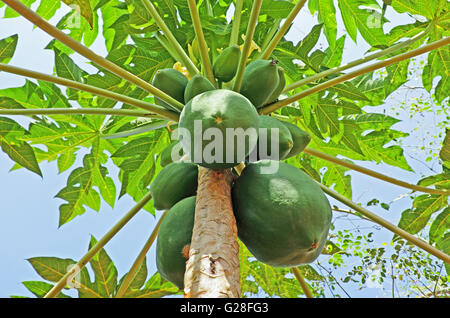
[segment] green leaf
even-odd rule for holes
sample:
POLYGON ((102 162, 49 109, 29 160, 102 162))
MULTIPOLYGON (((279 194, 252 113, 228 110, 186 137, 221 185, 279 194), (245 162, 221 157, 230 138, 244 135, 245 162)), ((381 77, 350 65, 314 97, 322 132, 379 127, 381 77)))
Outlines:
MULTIPOLYGON (((141 289, 145 282, 147 278, 148 273, 147 268, 146 259, 145 257, 142 263, 137 270, 132 278, 129 283, 129 285, 124 295, 125 299, 129 295, 134 293, 138 290, 141 289)), ((119 290, 124 280, 128 274, 128 273, 122 277, 118 286, 117 285, 117 290, 119 290)))
POLYGON ((61 5, 61 1, 57 0, 41 0, 40 4, 36 12, 37 14, 43 18, 43 19, 48 20, 54 16, 56 12, 60 7, 61 5))
POLYGON ((27 143, 20 140, 20 136, 27 134, 26 130, 14 121, 8 118, 0 117, 0 146, 3 151, 14 161, 21 166, 37 174, 42 177, 42 173, 38 164, 33 148, 27 143))
POLYGON ((401 218, 398 224, 399 227, 412 234, 416 234, 426 226, 432 215, 434 213, 442 208, 447 205, 447 196, 441 195, 434 195, 424 194, 415 198, 413 202, 413 208, 403 211, 401 218))
POLYGON ((383 31, 383 22, 380 13, 371 8, 381 9, 375 0, 339 0, 338 3, 344 24, 347 32, 356 44, 357 38, 357 30, 359 31, 364 40, 372 46, 383 45, 385 42, 386 38, 383 31))
POLYGON ((18 41, 18 35, 16 34, 9 37, 0 40, 0 63, 7 63, 10 61, 14 54, 18 41))
MULTIPOLYGON (((4 17, 7 18, 13 18, 21 16, 16 12, 16 11, 9 7, 6 7, 4 17)), ((32 7, 30 6, 37 0, 22 0, 21 2, 28 7, 32 7)))
POLYGON ((430 227, 429 234, 429 240, 431 244, 437 241, 439 241, 450 228, 450 207, 448 207, 443 211, 435 218, 430 227))
POLYGON ((359 144, 364 154, 369 158, 379 163, 381 162, 404 169, 404 170, 413 171, 407 162, 403 154, 403 149, 399 146, 393 145, 387 146, 393 139, 406 136, 407 134, 392 130, 381 130, 379 131, 373 131, 358 138, 359 144))
POLYGON ((94 16, 92 8, 89 0, 62 0, 65 4, 71 7, 75 12, 75 14, 81 14, 87 21, 92 29, 93 27, 94 21, 94 16))
MULTIPOLYGON (((112 297, 117 284, 117 270, 113 262, 104 249, 101 249, 90 261, 95 276, 94 285, 98 293, 104 298, 108 298, 112 297)), ((91 235, 91 240, 89 246, 90 250, 98 241, 91 235)))
MULTIPOLYGON (((31 292, 36 296, 39 298, 43 298, 53 287, 54 285, 49 283, 38 281, 25 281, 21 283, 31 292)), ((71 298, 71 297, 61 292, 55 297, 58 298, 71 298)))
MULTIPOLYGON (((447 232, 444 236, 439 239, 436 243, 437 248, 447 254, 450 254, 450 232, 447 232)), ((445 263, 445 268, 448 276, 449 274, 450 276, 450 265, 449 263, 445 263)))
POLYGON ((155 273, 145 284, 144 288, 126 294, 125 298, 160 298, 166 296, 180 294, 180 289, 171 283, 166 281, 161 277, 159 273, 155 273))
POLYGON ((336 41, 337 29, 337 25, 333 0, 313 0, 308 3, 311 13, 318 11, 318 19, 319 23, 323 23, 325 28, 324 27, 324 32, 327 38, 330 48, 334 48, 336 41))

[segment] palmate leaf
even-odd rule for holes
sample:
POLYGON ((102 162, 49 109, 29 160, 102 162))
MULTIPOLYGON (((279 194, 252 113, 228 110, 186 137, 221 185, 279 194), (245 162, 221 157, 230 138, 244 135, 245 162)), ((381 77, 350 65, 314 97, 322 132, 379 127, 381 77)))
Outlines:
MULTIPOLYGON (((58 282, 68 271, 72 269, 76 262, 71 259, 63 259, 55 257, 36 257, 28 259, 28 261, 33 267, 36 272, 44 279, 51 282, 58 282)), ((101 296, 93 287, 93 285, 90 280, 89 273, 85 267, 77 274, 72 277, 72 286, 77 286, 79 297, 86 298, 101 298, 101 296)))
POLYGON ((59 227, 71 220, 75 217, 84 213, 86 205, 95 211, 99 211, 101 202, 99 193, 92 187, 97 186, 104 200, 113 207, 116 199, 116 188, 114 182, 108 175, 107 169, 102 164, 106 163, 107 157, 100 149, 100 141, 97 137, 96 142, 92 148, 91 152, 84 157, 83 162, 83 166, 75 169, 71 172, 67 181, 67 186, 60 191, 56 196, 68 202, 61 205, 60 210, 59 227))
MULTIPOLYGON (((70 278, 72 284, 65 287, 68 288, 77 288, 79 298, 110 298, 115 296, 125 276, 117 283, 117 270, 112 260, 104 249, 101 249, 89 262, 94 274, 94 282, 91 281, 87 267, 83 267, 77 274, 70 278)), ((172 283, 165 281, 157 272, 147 280, 148 275, 145 260, 131 282, 127 291, 123 297, 128 298, 158 298, 170 295, 180 294, 182 292, 172 283)), ((67 272, 72 269, 76 262, 71 259, 63 259, 55 257, 35 257, 28 260, 36 272, 45 280, 51 282, 58 282, 67 272)), ((35 295, 39 298, 44 297, 47 292, 53 287, 53 284, 41 281, 26 281, 22 283, 35 295)), ((92 236, 88 247, 91 248, 98 241, 92 236)), ((60 293, 57 298, 69 298, 64 293, 60 293)))

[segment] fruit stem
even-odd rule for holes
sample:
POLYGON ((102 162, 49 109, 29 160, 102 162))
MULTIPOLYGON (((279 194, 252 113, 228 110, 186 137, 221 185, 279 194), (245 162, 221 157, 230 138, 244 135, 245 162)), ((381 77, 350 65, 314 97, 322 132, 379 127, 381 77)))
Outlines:
POLYGON ((421 38, 425 36, 429 32, 431 23, 426 29, 410 39, 402 42, 383 50, 379 51, 360 59, 351 62, 343 66, 338 67, 321 72, 291 84, 285 87, 283 94, 294 89, 321 79, 327 76, 336 74, 348 69, 381 57, 383 57, 391 53, 411 45, 421 38))
POLYGON ((108 243, 141 209, 151 200, 152 196, 148 193, 121 219, 85 254, 75 266, 62 277, 44 297, 45 298, 55 298, 66 285, 67 285, 69 277, 73 277, 80 270, 108 243))
POLYGON ((314 298, 314 297, 302 275, 300 271, 297 267, 292 267, 291 269, 298 281, 303 291, 303 292, 307 298, 314 298))
POLYGON ((275 33, 276 32, 277 32, 279 27, 282 20, 283 19, 275 19, 275 20, 272 27, 267 34, 262 45, 261 46, 262 52, 260 53, 259 54, 258 58, 261 58, 261 54, 266 50, 275 33))
POLYGON ((305 148, 303 152, 311 155, 334 163, 351 169, 362 173, 381 180, 406 188, 413 190, 431 194, 444 195, 450 195, 450 191, 442 189, 433 189, 412 184, 393 178, 369 169, 357 165, 337 158, 321 152, 317 150, 310 148, 305 148))
POLYGON ((243 6, 243 0, 236 0, 235 3, 235 8, 234 17, 232 23, 232 29, 231 33, 229 46, 237 45, 238 41, 240 26, 241 15, 243 6))
POLYGON ((154 228, 150 236, 132 266, 127 274, 116 295, 115 298, 121 298, 125 294, 128 289, 131 282, 135 277, 135 275, 140 268, 145 259, 146 255, 151 247, 153 243, 156 238, 162 221, 169 211, 167 209, 161 216, 158 222, 154 228))
POLYGON ((181 46, 176 39, 164 21, 158 13, 156 9, 152 3, 148 0, 143 0, 143 3, 146 8, 155 21, 158 26, 163 32, 165 36, 169 42, 178 54, 181 60, 180 60, 188 70, 192 77, 200 72, 199 71, 181 46))
POLYGON ((259 14, 262 4, 262 0, 254 0, 252 8, 250 18, 247 29, 244 43, 239 63, 237 72, 233 86, 232 90, 239 93, 242 83, 245 68, 253 38, 259 14))
POLYGON ((184 105, 137 76, 110 61, 105 58, 98 55, 94 52, 57 28, 50 24, 32 10, 18 0, 3 0, 4 3, 35 25, 76 52, 93 62, 122 78, 136 85, 164 101, 177 109, 182 109, 184 105))
POLYGON ((450 37, 444 38, 426 45, 408 52, 403 53, 388 59, 361 68, 349 73, 340 76, 315 86, 301 92, 259 109, 259 114, 267 114, 275 111, 289 104, 308 96, 338 84, 359 76, 373 71, 399 62, 425 53, 446 45, 450 44, 450 37))
POLYGON ((272 39, 269 44, 264 50, 261 54, 260 57, 262 59, 268 59, 274 50, 277 46, 279 42, 285 34, 291 25, 293 21, 300 11, 306 2, 306 0, 299 0, 287 17, 285 21, 281 27, 272 39))
MULTIPOLYGON (((85 91, 100 96, 104 97, 138 107, 140 108, 172 120, 178 120, 179 114, 173 111, 168 110, 160 106, 156 105, 137 99, 129 97, 125 95, 119 94, 112 91, 81 83, 67 79, 49 75, 34 71, 0 63, 0 71, 3 71, 14 74, 61 85, 75 89, 85 91)), ((112 109, 104 109, 105 112, 110 111, 115 111, 112 109)), ((152 114, 146 113, 147 117, 152 114)), ((97 112, 100 114, 105 114, 101 112, 97 112)))
POLYGON ((195 32, 197 39, 199 45, 203 68, 206 76, 209 80, 215 87, 217 86, 212 69, 211 62, 209 57, 208 48, 204 35, 199 15, 197 8, 196 1, 194 0, 188 0, 189 8, 194 27, 195 32))
POLYGON ((321 188, 327 194, 370 219, 394 233, 400 237, 408 241, 412 244, 424 250, 447 263, 450 263, 450 256, 432 246, 425 241, 419 238, 414 236, 384 219, 362 207, 354 202, 350 200, 320 183, 315 181, 321 188))

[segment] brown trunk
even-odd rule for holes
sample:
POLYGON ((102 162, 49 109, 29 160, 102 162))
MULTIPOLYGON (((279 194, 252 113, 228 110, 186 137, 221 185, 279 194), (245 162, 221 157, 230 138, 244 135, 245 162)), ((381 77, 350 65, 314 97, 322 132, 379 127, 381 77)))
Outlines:
POLYGON ((238 256, 239 248, 237 241, 237 229, 232 207, 231 194, 231 183, 233 178, 231 170, 216 171, 199 167, 198 185, 195 218, 192 239, 189 252, 189 258, 187 262, 184 282, 185 286, 184 292, 186 298, 236 298, 241 296, 240 285, 239 260, 238 256))

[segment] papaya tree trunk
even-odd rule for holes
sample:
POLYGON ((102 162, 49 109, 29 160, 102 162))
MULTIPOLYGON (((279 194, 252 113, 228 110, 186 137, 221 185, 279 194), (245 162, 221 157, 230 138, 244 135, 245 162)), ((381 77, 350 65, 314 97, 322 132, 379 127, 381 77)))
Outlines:
POLYGON ((237 240, 237 229, 232 207, 231 194, 231 185, 233 177, 231 170, 221 170, 217 171, 199 167, 197 197, 196 201, 195 218, 193 232, 186 269, 184 281, 185 288, 184 290, 185 298, 237 298, 241 296, 240 283, 239 260, 238 256, 239 248, 237 240))

